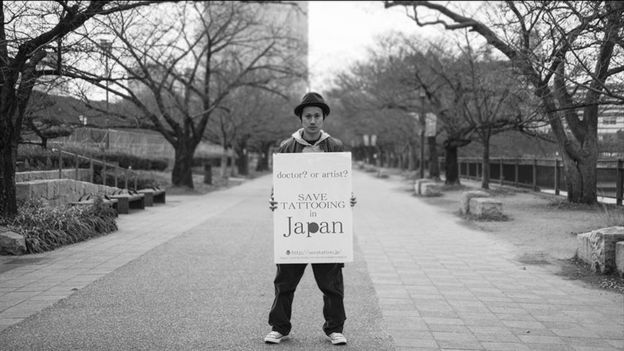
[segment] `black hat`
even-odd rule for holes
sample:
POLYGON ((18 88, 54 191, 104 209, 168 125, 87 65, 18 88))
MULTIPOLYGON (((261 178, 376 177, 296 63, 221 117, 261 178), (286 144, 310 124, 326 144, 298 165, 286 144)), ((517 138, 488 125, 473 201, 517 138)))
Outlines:
POLYGON ((303 108, 307 106, 314 106, 319 107, 323 110, 324 118, 328 116, 330 112, 330 108, 325 102, 323 98, 320 94, 313 92, 309 92, 304 95, 300 104, 294 108, 294 114, 301 118, 303 108))

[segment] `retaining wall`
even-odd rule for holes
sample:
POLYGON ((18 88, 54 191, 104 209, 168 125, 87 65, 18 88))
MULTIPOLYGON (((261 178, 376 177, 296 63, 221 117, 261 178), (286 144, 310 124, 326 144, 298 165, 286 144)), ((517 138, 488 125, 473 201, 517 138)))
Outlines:
POLYGON ((16 196, 18 200, 41 199, 50 206, 59 206, 64 205, 70 202, 77 201, 82 195, 91 194, 107 195, 120 189, 108 186, 70 179, 52 179, 50 180, 35 180, 16 183, 16 196))
MULTIPOLYGON (((39 171, 17 172, 15 173, 16 182, 26 182, 36 180, 50 180, 59 178, 59 170, 49 170, 47 171, 39 171)), ((83 181, 90 181, 90 169, 84 169, 78 168, 78 178, 76 179, 76 169, 63 169, 61 173, 63 179, 73 179, 83 181)))

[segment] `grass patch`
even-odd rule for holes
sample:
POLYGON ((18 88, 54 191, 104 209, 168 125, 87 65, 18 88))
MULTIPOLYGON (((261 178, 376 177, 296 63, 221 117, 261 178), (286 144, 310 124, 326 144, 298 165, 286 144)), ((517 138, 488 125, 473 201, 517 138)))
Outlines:
POLYGON ((548 202, 548 206, 553 207, 560 210, 577 210, 581 211, 594 210, 598 209, 596 205, 592 205, 580 203, 575 203, 569 202, 565 199, 555 198, 557 199, 552 199, 548 202))
POLYGON ((624 207, 620 206, 610 205, 600 205, 603 211, 603 215, 605 219, 605 223, 607 227, 614 226, 624 226, 624 207))
POLYGON ((624 207, 611 204, 595 204, 571 203, 564 199, 552 199, 547 205, 548 207, 552 207, 558 210, 577 211, 593 211, 599 213, 599 216, 603 219, 604 227, 617 226, 624 226, 624 207))
POLYGON ((473 189, 469 187, 462 184, 445 184, 441 186, 441 187, 443 191, 459 191, 470 190, 473 189))
POLYGON ((473 221, 484 222, 504 222, 511 221, 511 218, 505 214, 495 214, 477 215, 469 213, 467 214, 461 214, 461 218, 462 217, 467 220, 473 221))
POLYGON ((45 207, 42 201, 28 201, 21 204, 15 217, 9 220, 5 219, 0 221, 12 231, 24 236, 28 253, 38 253, 53 250, 62 246, 86 240, 90 238, 100 236, 117 230, 116 217, 116 210, 104 204, 101 198, 96 198, 93 205, 77 206, 45 207))
POLYGON ((490 195, 495 196, 511 196, 515 195, 522 190, 518 189, 517 189, 501 186, 502 187, 497 187, 489 189, 478 189, 480 190, 488 192, 490 195))

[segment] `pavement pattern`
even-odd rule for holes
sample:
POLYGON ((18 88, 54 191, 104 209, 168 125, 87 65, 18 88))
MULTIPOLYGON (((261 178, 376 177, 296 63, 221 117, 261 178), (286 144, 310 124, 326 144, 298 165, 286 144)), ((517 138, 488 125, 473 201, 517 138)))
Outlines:
MULTIPOLYGON (((308 268, 294 299, 293 328, 290 339, 279 345, 265 345, 261 339, 270 330, 266 320, 273 297, 272 226, 268 202, 272 177, 264 176, 236 187, 199 196, 168 196, 168 203, 118 217, 118 232, 46 253, 19 257, 0 256, 0 350, 264 350, 281 348, 287 350, 316 350, 335 349, 322 334, 322 297, 308 268)), ((355 172, 353 187, 359 202, 354 209, 355 261, 344 268, 347 318, 345 333, 350 342, 342 350, 624 350, 624 296, 569 281, 540 266, 528 266, 516 260, 514 248, 486 233, 465 228, 457 217, 433 207, 410 194, 409 184, 375 178, 369 173, 355 172)))

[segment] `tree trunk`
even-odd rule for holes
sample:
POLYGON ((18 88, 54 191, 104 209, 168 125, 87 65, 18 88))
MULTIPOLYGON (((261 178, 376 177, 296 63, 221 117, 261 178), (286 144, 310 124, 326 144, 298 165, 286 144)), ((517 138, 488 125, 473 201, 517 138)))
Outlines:
POLYGON ((221 155, 220 162, 220 177, 225 179, 227 175, 228 159, 227 150, 224 149, 224 153, 221 155))
POLYGON ((409 171, 413 171, 416 169, 414 159, 414 148, 412 144, 412 143, 407 144, 409 145, 407 155, 407 168, 409 171))
POLYGON ((489 189, 490 175, 490 161, 489 163, 490 155, 490 151, 489 136, 483 137, 482 169, 482 178, 481 189, 489 189))
POLYGON ((247 150, 247 140, 249 139, 249 135, 246 135, 234 142, 233 146, 236 156, 236 162, 235 162, 237 173, 241 175, 245 176, 249 175, 249 158, 247 150))
MULTIPOLYGON (((567 133, 561 120, 562 115, 558 111, 557 105, 548 87, 542 86, 534 93, 542 99, 553 132, 557 140, 562 156, 567 189, 567 198, 569 202, 576 203, 593 204, 597 203, 597 170, 598 148, 596 127, 598 110, 596 105, 585 107, 583 124, 570 126, 572 133, 567 133)), ((559 86, 564 84, 558 81, 559 86)), ((566 106, 565 102, 559 105, 566 106)))
POLYGON ((175 147, 175 158, 172 173, 172 185, 177 186, 184 186, 193 189, 194 187, 192 174, 193 158, 196 146, 191 143, 179 142, 175 147))
POLYGON ((17 142, 12 138, 12 134, 8 130, 4 130, 1 139, 2 142, 0 146, 0 217, 5 217, 9 218, 15 216, 17 212, 16 187, 15 182, 17 146, 17 142))
POLYGON ((238 170, 238 174, 245 176, 249 175, 249 161, 248 154, 244 151, 246 150, 237 150, 237 154, 236 165, 238 170))
POLYGON ((260 148, 260 153, 258 161, 256 167, 256 171, 261 172, 270 170, 269 169, 269 158, 271 154, 271 150, 272 144, 270 143, 261 143, 260 148))
POLYGON ((445 148, 445 184, 460 184, 458 165, 458 147, 456 146, 447 145, 445 148))
POLYGON ((269 170, 268 163, 268 151, 263 150, 260 154, 257 165, 256 166, 256 171, 260 172, 269 170))
POLYGON ((595 204, 597 201, 597 193, 596 188, 597 178, 596 163, 597 165, 596 153, 588 153, 586 156, 575 161, 569 157, 568 153, 562 152, 564 166, 567 191, 567 198, 569 202, 589 204, 595 204))
POLYGON ((438 180, 440 177, 440 172, 438 158, 436 142, 435 136, 427 138, 429 150, 429 178, 438 180))

